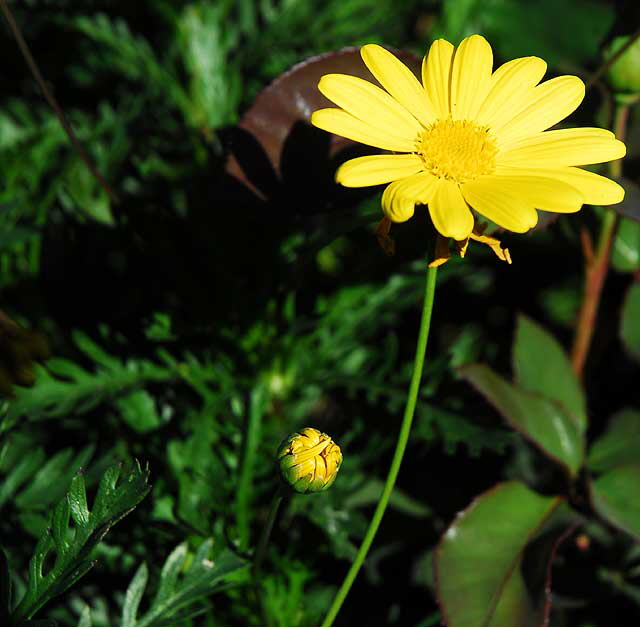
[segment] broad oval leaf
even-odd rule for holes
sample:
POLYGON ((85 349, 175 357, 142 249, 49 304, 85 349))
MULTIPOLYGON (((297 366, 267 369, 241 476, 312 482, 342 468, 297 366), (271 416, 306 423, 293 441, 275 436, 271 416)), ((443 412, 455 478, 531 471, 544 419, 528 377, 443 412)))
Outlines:
POLYGON ((640 486, 640 462, 617 467, 611 471, 607 472, 591 483, 591 495, 592 503, 597 512, 617 527, 629 533, 636 541, 640 542, 640 499, 638 499, 638 486, 640 486))
POLYGON ((581 430, 586 429, 586 402, 583 390, 572 368, 571 363, 560 343, 549 333, 539 325, 524 315, 519 315, 513 347, 513 364, 516 383, 528 391, 535 392, 560 402, 577 422, 581 430))
POLYGON ((503 416, 510 425, 530 440, 547 456, 565 466, 568 470, 571 476, 575 476, 583 464, 584 456, 584 426, 578 423, 559 403, 523 389, 510 383, 485 365, 477 364, 463 367, 458 370, 503 416))
POLYGON ((634 283, 629 287, 622 310, 622 315, 620 331, 621 338, 624 345, 629 354, 637 360, 640 360, 640 283, 634 283))
POLYGON ((448 627, 534 627, 536 616, 531 606, 519 569, 523 551, 533 536, 562 500, 558 497, 543 497, 516 481, 499 484, 481 495, 464 511, 460 513, 444 535, 436 552, 435 564, 439 602, 448 627))
POLYGON ((607 431, 593 443, 588 456, 588 467, 595 472, 604 472, 621 465, 636 463, 640 460, 640 411, 628 407, 615 414, 611 419, 607 431))

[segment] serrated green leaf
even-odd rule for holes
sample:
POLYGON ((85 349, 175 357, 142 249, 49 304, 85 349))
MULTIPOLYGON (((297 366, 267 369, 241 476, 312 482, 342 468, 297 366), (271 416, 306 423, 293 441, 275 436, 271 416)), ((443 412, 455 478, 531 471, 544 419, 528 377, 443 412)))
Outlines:
POLYGON ((121 627, 135 627, 138 608, 145 590, 148 580, 148 569, 144 561, 136 572, 127 589, 123 606, 121 622, 121 627))
POLYGON ((591 497, 593 505, 597 512, 617 527, 627 532, 638 542, 640 542, 640 501, 637 497, 640 484, 640 462, 623 466, 619 466, 605 473, 591 483, 591 497))
POLYGON ((68 497, 64 497, 54 509, 52 519, 52 532, 54 543, 63 550, 67 548, 67 538, 69 534, 69 530, 68 528, 70 516, 70 509, 68 497))
POLYGON ((565 466, 572 476, 576 475, 583 463, 584 455, 584 432, 574 418, 569 415, 561 405, 553 401, 522 389, 513 385, 484 365, 470 365, 459 369, 460 374, 465 378, 492 403, 510 425, 529 439, 547 456, 565 466))
POLYGON ((640 411, 629 408, 616 413, 611 419, 606 432, 592 444, 588 457, 588 467, 595 472, 604 472, 618 466, 635 463, 640 459, 640 411))
POLYGON ((542 497, 518 482, 506 482, 498 485, 481 495, 455 519, 443 537, 436 553, 435 564, 437 576, 437 588, 440 605, 449 627, 507 627, 535 625, 535 616, 524 605, 524 591, 520 576, 519 567, 524 549, 539 528, 560 502, 560 498, 542 497))
POLYGON ((53 529, 47 529, 38 542, 29 566, 29 573, 26 592, 11 617, 18 621, 31 618, 35 612, 53 597, 63 592, 91 569, 95 562, 90 559, 91 552, 113 525, 136 506, 146 495, 150 488, 148 481, 149 471, 137 463, 127 470, 121 480, 122 464, 112 467, 105 472, 94 502, 94 506, 86 518, 82 507, 86 500, 86 493, 83 498, 78 492, 85 487, 81 475, 77 475, 73 487, 73 495, 66 494, 63 502, 57 506, 53 515, 53 529), (71 513, 71 502, 74 502, 74 529, 65 531, 63 523, 68 520, 71 513), (42 571, 49 552, 55 553, 55 562, 48 572, 42 571))
POLYGON ((518 319, 516 333, 513 345, 513 364, 516 383, 524 389, 560 402, 577 421, 582 432, 586 427, 586 400, 581 386, 573 370, 571 363, 564 350, 554 337, 539 325, 524 315, 520 315, 518 319))
POLYGON ((624 346, 631 356, 640 361, 640 284, 634 283, 630 287, 627 293, 622 310, 620 334, 624 346))
POLYGON ((160 418, 157 413, 155 399, 145 390, 136 390, 131 393, 116 400, 116 405, 120 411, 123 421, 138 433, 147 433, 156 429, 161 425, 160 418))
POLYGON ((186 544, 181 544, 171 553, 164 565, 159 589, 146 614, 130 625, 130 627, 155 627, 175 618, 181 610, 215 592, 223 585, 226 578, 248 568, 249 564, 227 549, 223 549, 219 554, 212 559, 211 554, 214 542, 208 538, 199 548, 193 558, 188 571, 180 579, 179 575, 186 559, 186 544))
POLYGON ((21 508, 33 508, 42 509, 62 498, 68 486, 76 472, 87 464, 95 450, 95 445, 88 445, 74 457, 74 451, 70 448, 59 451, 40 468, 29 484, 15 499, 15 503, 21 508))
POLYGON ((165 562, 162 569, 160 582, 158 588, 153 604, 161 602, 165 598, 169 597, 170 595, 174 594, 179 575, 182 569, 188 554, 188 547, 186 543, 182 543, 174 549, 165 562))
POLYGON ((80 470, 72 480, 68 494, 68 499, 70 507, 70 513, 74 523, 78 526, 84 526, 88 524, 89 518, 89 514, 86 497, 86 491, 84 477, 84 473, 80 470))
POLYGON ((4 476, 0 485, 0 507, 12 497, 26 481, 34 475, 42 466, 45 459, 44 452, 40 447, 32 451, 26 451, 23 458, 11 470, 8 475, 4 476))

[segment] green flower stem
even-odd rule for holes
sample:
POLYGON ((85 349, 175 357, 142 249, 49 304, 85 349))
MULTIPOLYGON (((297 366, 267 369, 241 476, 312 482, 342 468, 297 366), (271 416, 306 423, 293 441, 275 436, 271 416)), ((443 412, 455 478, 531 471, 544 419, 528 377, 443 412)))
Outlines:
MULTIPOLYGON (((576 332, 571 355, 573 369, 580 378, 582 376, 595 328, 598 310, 604 284, 608 272, 613 242, 619 221, 618 213, 613 209, 605 207, 595 252, 586 257, 586 265, 584 294, 578 318, 576 332)), ((621 142, 625 140, 630 105, 622 103, 617 103, 614 124, 614 133, 621 142)), ((619 179, 622 174, 622 158, 609 164, 609 176, 614 179, 619 179)))
POLYGON ((275 522, 280 505, 283 499, 283 491, 281 485, 274 495, 271 504, 269 513, 259 541, 258 547, 255 554, 252 570, 254 580, 257 580, 260 570, 261 564, 264 558, 273 527, 275 522))
POLYGON ((437 272, 437 268, 427 268, 425 292, 420 326, 412 375, 404 414, 396 446, 383 491, 360 548, 323 622, 321 627, 330 627, 338 613, 363 563, 372 544, 387 506, 395 484, 408 441, 420 386, 433 306, 437 272))
POLYGON ((283 487, 280 485, 272 499, 266 523, 263 528, 256 552, 254 558, 251 571, 252 590, 255 602, 261 612, 263 626, 268 627, 271 623, 270 618, 263 603, 260 576, 260 569, 266 553, 266 551, 273 527, 284 495, 283 487))

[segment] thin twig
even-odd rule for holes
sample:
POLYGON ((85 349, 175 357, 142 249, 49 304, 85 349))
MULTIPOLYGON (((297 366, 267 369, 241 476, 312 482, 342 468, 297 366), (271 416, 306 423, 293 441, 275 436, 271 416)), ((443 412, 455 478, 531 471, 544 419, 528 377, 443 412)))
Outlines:
MULTIPOLYGON (((594 331, 603 288, 608 272, 613 243, 619 221, 619 215, 612 209, 606 208, 602 219, 598 241, 595 250, 585 248, 585 283, 584 294, 578 318, 571 357, 572 365, 576 374, 581 378, 590 347, 594 331)), ((614 126, 614 133, 618 139, 624 141, 626 136, 626 130, 629 113, 629 105, 618 103, 614 126)), ((622 158, 609 163, 609 176, 614 179, 620 179, 622 172, 622 158)))
POLYGON ((0 0, 0 7, 15 38, 19 48, 28 66, 40 88, 46 100, 53 110, 64 130, 86 166, 113 202, 118 203, 118 196, 98 171, 94 165, 91 158, 80 142, 62 110, 47 85, 38 67, 6 1, 0 0))

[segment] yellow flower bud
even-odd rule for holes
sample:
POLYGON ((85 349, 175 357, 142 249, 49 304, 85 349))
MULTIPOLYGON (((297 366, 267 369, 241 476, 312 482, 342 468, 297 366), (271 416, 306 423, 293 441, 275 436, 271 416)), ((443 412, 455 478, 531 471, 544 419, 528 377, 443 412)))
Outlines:
POLYGON ((342 462, 342 454, 338 445, 334 443, 329 436, 313 428, 307 427, 287 437, 281 444, 278 450, 277 457, 283 479, 297 492, 301 493, 320 492, 332 486, 342 462))

